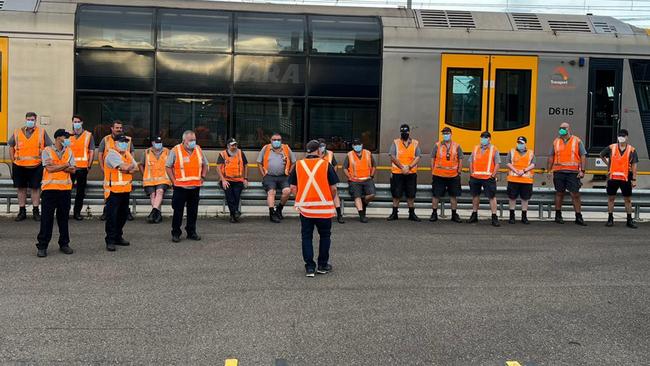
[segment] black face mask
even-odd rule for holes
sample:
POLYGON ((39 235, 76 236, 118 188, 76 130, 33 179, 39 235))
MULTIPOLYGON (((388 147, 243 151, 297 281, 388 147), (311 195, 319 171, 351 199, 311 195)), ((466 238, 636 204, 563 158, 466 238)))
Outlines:
POLYGON ((409 136, 409 133, 407 132, 402 132, 401 135, 401 139, 405 141, 408 140, 409 136))

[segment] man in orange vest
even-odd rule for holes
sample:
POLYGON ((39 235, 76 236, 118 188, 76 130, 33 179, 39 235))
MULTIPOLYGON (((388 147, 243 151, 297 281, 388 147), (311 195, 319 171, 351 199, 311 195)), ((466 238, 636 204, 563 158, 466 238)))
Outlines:
POLYGON ((26 208, 27 190, 31 188, 31 195, 33 218, 36 222, 40 220, 40 213, 39 209, 40 201, 40 190, 43 171, 41 156, 42 152, 46 146, 50 146, 52 142, 43 128, 36 126, 36 121, 37 115, 33 112, 28 112, 25 117, 25 123, 24 127, 16 129, 10 137, 8 141, 10 158, 12 162, 12 176, 14 188, 17 188, 17 195, 19 206, 19 212, 14 221, 22 221, 26 219, 26 208))
POLYGON ((42 153, 43 176, 41 184, 42 194, 42 214, 39 233, 37 237, 37 257, 46 257, 49 243, 51 239, 55 216, 59 232, 59 242, 60 251, 68 255, 73 253, 73 249, 69 245, 70 240, 68 226, 68 220, 70 208, 72 183, 71 175, 75 170, 75 159, 70 146, 70 135, 63 129, 58 129, 54 134, 54 145, 45 147, 42 153))
POLYGON ((169 149, 163 147, 162 137, 158 136, 152 142, 151 147, 145 150, 142 161, 140 165, 143 172, 143 187, 145 192, 150 198, 152 209, 147 219, 148 223, 160 223, 162 220, 161 206, 165 193, 171 186, 171 181, 166 172, 166 163, 169 152, 169 149))
POLYGON ((231 223, 238 223, 241 215, 239 209, 241 193, 248 185, 248 162, 246 156, 238 147, 237 141, 232 137, 227 143, 227 148, 218 155, 217 159, 218 173, 221 185, 224 190, 229 210, 231 223))
POLYGON ((126 222, 129 209, 130 193, 132 190, 133 173, 139 170, 138 165, 129 151, 130 139, 123 135, 114 136, 114 147, 110 147, 104 158, 103 168, 104 174, 104 185, 105 209, 106 217, 105 224, 106 238, 105 236, 106 248, 109 251, 116 251, 116 245, 121 246, 127 246, 131 244, 123 238, 123 228, 126 222))
POLYGON ((535 159, 534 152, 526 147, 527 139, 523 136, 517 137, 517 146, 509 151, 506 160, 509 171, 507 179, 507 194, 509 198, 509 224, 515 224, 515 211, 517 198, 520 197, 522 210, 521 222, 524 224, 529 224, 527 217, 528 202, 532 196, 533 190, 535 159))
POLYGON ((608 203, 608 220, 606 226, 610 227, 614 225, 613 212, 617 192, 620 188, 624 200, 627 217, 626 226, 630 228, 638 228, 632 217, 632 201, 631 203, 632 189, 636 187, 637 173, 638 155, 635 148, 628 144, 628 131, 625 129, 621 129, 617 136, 618 143, 612 144, 601 151, 600 156, 607 164, 609 169, 607 185, 608 203))
POLYGON ((442 129, 442 141, 438 141, 433 148, 431 153, 432 161, 432 192, 433 196, 432 201, 432 214, 429 221, 434 222, 438 220, 437 210, 440 198, 447 192, 450 197, 452 214, 451 220, 458 223, 462 221, 457 213, 457 197, 461 196, 462 192, 461 183, 461 177, 463 153, 461 146, 452 140, 452 131, 448 126, 442 129))
MULTIPOLYGON (((104 167, 105 156, 110 148, 115 148, 115 140, 117 136, 123 135, 123 124, 121 120, 114 120, 111 125, 111 134, 104 137, 100 142, 98 149, 98 162, 101 170, 103 171, 104 167)), ((133 157, 134 153, 134 147, 132 143, 131 139, 126 136, 129 140, 128 145, 128 150, 133 157)), ((127 219, 130 221, 134 219, 129 208, 127 219)), ((105 210, 100 219, 105 220, 105 210)))
POLYGON ((166 166, 167 173, 171 180, 174 187, 172 199, 173 216, 172 221, 172 229, 171 233, 173 242, 180 242, 182 233, 181 226, 185 208, 187 205, 187 220, 185 228, 188 239, 197 241, 201 239, 196 230, 196 221, 197 223, 200 190, 208 172, 208 161, 200 146, 196 144, 196 135, 192 130, 186 130, 182 136, 182 142, 174 147, 170 152, 167 159, 166 166))
POLYGON ((403 123, 400 127, 400 138, 394 140, 390 148, 389 153, 392 165, 390 184, 393 201, 393 206, 391 215, 386 219, 389 221, 398 220, 398 206, 403 195, 406 195, 409 212, 408 220, 419 222, 420 220, 415 213, 415 208, 414 204, 417 188, 417 169, 418 163, 421 157, 421 151, 418 140, 410 139, 410 126, 403 123))
POLYGON ((71 144, 71 150, 75 157, 76 169, 71 177, 76 189, 75 200, 73 211, 73 218, 76 220, 83 220, 81 213, 85 197, 87 182, 87 177, 92 165, 94 158, 95 143, 92 134, 88 131, 84 130, 82 117, 78 115, 72 116, 73 134, 70 138, 71 144))
POLYGON ((571 196, 575 212, 575 223, 582 226, 586 226, 581 213, 581 200, 579 191, 582 184, 581 181, 585 173, 587 152, 581 139, 571 133, 570 127, 569 123, 565 122, 560 125, 558 133, 559 136, 554 140, 553 145, 549 153, 548 164, 548 171, 553 173, 553 182, 556 190, 555 201, 555 223, 564 224, 562 216, 562 204, 566 190, 568 190, 571 196))
MULTIPOLYGON (((334 152, 327 149, 327 144, 325 138, 319 138, 320 147, 321 153, 323 157, 327 162, 331 164, 336 172, 338 167, 338 163, 335 157, 334 152)), ((334 197, 334 201, 337 214, 336 218, 337 222, 342 224, 346 222, 345 221, 342 214, 340 198, 337 191, 337 195, 334 197)))
POLYGON ((354 199, 361 223, 367 223, 368 219, 366 213, 366 209, 369 204, 375 197, 376 191, 374 181, 374 176, 376 172, 376 161, 369 150, 363 149, 363 145, 360 139, 354 139, 352 143, 352 151, 348 152, 343 163, 343 170, 348 180, 348 189, 350 194, 354 199))
POLYGON ((335 216, 336 212, 333 200, 337 193, 337 184, 339 180, 332 166, 325 161, 319 148, 321 144, 316 140, 312 140, 307 143, 306 150, 307 154, 305 158, 298 161, 295 168, 289 177, 292 192, 295 194, 295 208, 300 213, 302 244, 302 251, 307 277, 314 277, 315 273, 326 274, 333 269, 329 262, 329 251, 331 243, 331 231, 332 223, 331 218, 335 216), (317 264, 313 258, 313 237, 314 227, 318 232, 320 237, 317 264))
POLYGON ((278 133, 274 133, 271 137, 271 143, 264 146, 260 152, 257 159, 258 169, 263 177, 262 182, 263 186, 267 193, 267 201, 270 220, 275 223, 279 223, 283 218, 282 211, 288 199, 291 192, 288 181, 288 175, 296 161, 295 156, 288 145, 282 143, 282 136, 278 133), (277 189, 281 190, 281 199, 279 204, 275 207, 275 197, 277 189))
POLYGON ((499 152, 496 147, 491 142, 491 134, 487 131, 483 131, 480 136, 480 144, 475 146, 469 160, 470 179, 469 182, 470 192, 472 196, 472 206, 473 210, 468 223, 474 223, 478 222, 478 211, 479 207, 481 190, 483 190, 484 194, 489 200, 490 207, 492 215, 491 220, 492 226, 498 227, 500 224, 496 212, 497 208, 496 195, 496 177, 500 163, 500 157, 499 152))

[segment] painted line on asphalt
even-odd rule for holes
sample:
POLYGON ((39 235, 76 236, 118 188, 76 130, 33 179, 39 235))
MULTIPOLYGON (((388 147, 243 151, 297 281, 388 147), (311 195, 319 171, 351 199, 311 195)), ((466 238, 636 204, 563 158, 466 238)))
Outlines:
POLYGON ((236 359, 226 359, 225 362, 225 366, 238 366, 238 360, 236 359))
POLYGON ((521 366, 521 364, 517 361, 506 361, 506 366, 521 366))

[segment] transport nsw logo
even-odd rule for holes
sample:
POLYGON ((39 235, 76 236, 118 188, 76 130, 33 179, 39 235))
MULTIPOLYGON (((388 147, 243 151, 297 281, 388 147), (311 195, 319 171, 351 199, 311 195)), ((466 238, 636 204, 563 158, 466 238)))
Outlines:
POLYGON ((563 89, 574 88, 575 86, 570 83, 570 77, 568 72, 565 67, 559 66, 554 69, 550 79, 550 83, 552 88, 559 89, 563 89))

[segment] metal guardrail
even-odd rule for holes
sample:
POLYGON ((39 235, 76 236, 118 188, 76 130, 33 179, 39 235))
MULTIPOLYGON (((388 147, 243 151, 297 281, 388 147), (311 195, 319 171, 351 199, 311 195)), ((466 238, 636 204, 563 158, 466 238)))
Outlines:
MULTIPOLYGON (((529 209, 535 207, 541 220, 544 216, 545 211, 550 219, 553 211, 555 192, 552 188, 535 187, 533 196, 529 201, 529 209)), ((604 189, 581 189, 583 211, 606 212, 607 208, 607 197, 604 189)), ((218 182, 211 181, 205 183, 200 193, 202 204, 221 206, 221 213, 226 213, 226 204, 224 192, 218 182)), ((248 188, 242 192, 241 201, 241 206, 266 206, 266 194, 260 182, 251 182, 248 188)), ((640 189, 634 191, 633 200, 634 216, 638 220, 641 212, 650 212, 650 189, 640 189)), ((9 213, 13 204, 17 204, 16 192, 11 180, 0 180, 0 199, 6 203, 6 212, 9 213)), ((102 181, 88 181, 85 203, 91 205, 103 205, 102 181)), ((376 197, 372 207, 392 208, 392 198, 389 184, 376 184, 376 197)), ((142 187, 140 182, 134 182, 131 197, 133 213, 137 213, 138 206, 149 206, 150 202, 142 187)), ((432 193, 430 185, 417 185, 416 208, 431 208, 432 193)), ((347 207, 353 207, 353 200, 348 191, 346 183, 339 183, 339 193, 342 203, 342 211, 347 207)), ((507 210, 508 200, 505 187, 497 187, 497 194, 498 207, 500 216, 507 210)), ((458 199, 460 209, 471 208, 471 199, 468 186, 464 186, 462 194, 458 199)), ((441 217, 445 217, 445 212, 449 207, 449 199, 445 198, 440 200, 441 217)), ((621 198, 616 202, 615 211, 623 211, 623 202, 621 198)), ((167 191, 163 204, 171 204, 171 191, 167 191)), ((488 199, 481 196, 481 208, 489 207, 488 199)), ((569 208, 570 204, 563 205, 569 208)))

